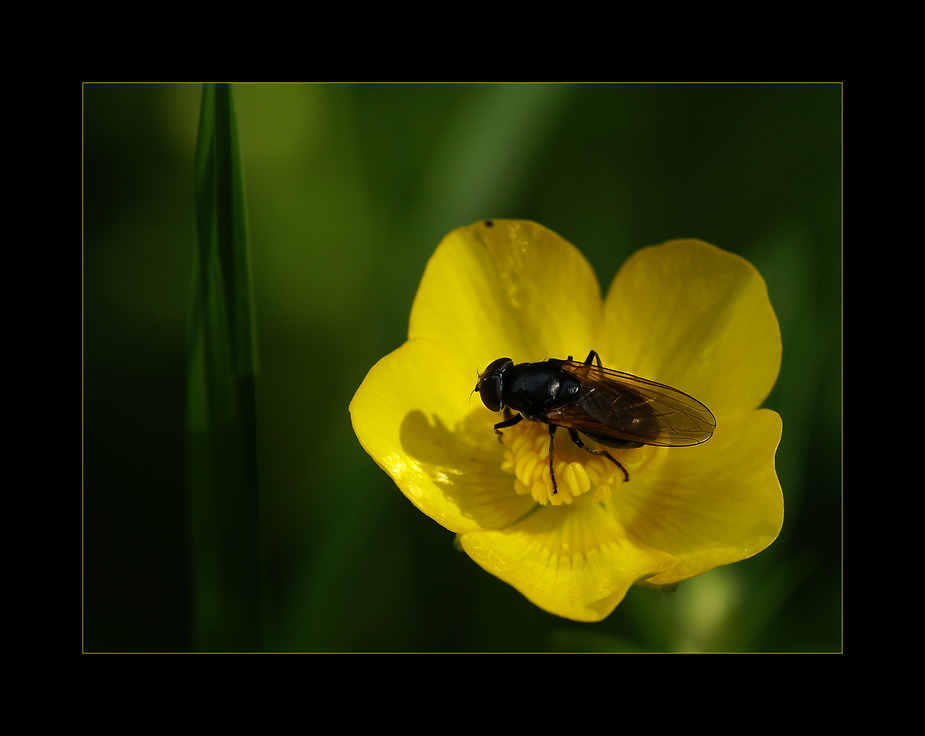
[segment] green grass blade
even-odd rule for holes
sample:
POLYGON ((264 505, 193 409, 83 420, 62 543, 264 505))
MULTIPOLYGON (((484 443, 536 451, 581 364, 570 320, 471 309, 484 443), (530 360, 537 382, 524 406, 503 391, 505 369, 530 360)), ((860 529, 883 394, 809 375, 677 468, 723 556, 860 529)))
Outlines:
POLYGON ((198 239, 194 267, 187 405, 195 625, 194 639, 197 649, 212 651, 254 651, 262 649, 260 518, 256 448, 256 339, 245 192, 233 92, 231 85, 204 85, 195 166, 195 189, 198 239))

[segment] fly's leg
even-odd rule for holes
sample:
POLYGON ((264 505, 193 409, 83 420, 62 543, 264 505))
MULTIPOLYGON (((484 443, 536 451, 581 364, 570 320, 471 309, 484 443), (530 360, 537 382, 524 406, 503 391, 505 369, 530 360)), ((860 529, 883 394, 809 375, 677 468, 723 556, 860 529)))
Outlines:
POLYGON ((601 450, 587 446, 580 438, 577 431, 569 428, 569 436, 576 445, 590 453, 600 456, 604 456, 620 468, 624 475, 626 483, 630 480, 629 475, 625 467, 605 450, 601 450))
POLYGON ((502 442, 502 434, 501 429, 507 428, 515 425, 522 421, 523 417, 520 413, 513 418, 508 408, 505 408, 504 412, 505 420, 494 425, 494 430, 498 437, 499 442, 502 442))
POLYGON ((552 424, 548 424, 549 434, 550 434, 549 457, 550 475, 552 483, 553 489, 552 495, 557 495, 557 483, 554 471, 554 438, 557 426, 552 424))
POLYGON ((602 364, 599 356, 595 350, 591 350, 587 358, 584 362, 586 364, 590 364, 594 358, 599 368, 602 368, 602 364))
MULTIPOLYGON (((584 362, 584 364, 591 364, 593 358, 596 362, 598 367, 602 369, 602 364, 599 356, 597 352, 591 349, 588 356, 584 362)), ((572 362, 573 356, 569 355, 567 359, 572 362)))
MULTIPOLYGON (((553 495, 557 495, 557 483, 554 471, 554 437, 557 427, 554 425, 548 424, 550 438, 549 457, 550 473, 553 489, 553 495)), ((511 418, 509 410, 505 409, 505 420, 494 425, 494 430, 501 442, 502 433, 501 429, 507 428, 517 424, 524 419, 521 413, 511 418)))

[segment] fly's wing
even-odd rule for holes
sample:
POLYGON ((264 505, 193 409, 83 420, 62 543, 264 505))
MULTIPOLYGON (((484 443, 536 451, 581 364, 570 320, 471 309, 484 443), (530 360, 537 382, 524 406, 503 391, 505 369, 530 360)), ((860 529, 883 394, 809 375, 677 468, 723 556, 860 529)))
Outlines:
POLYGON ((715 418, 707 407, 692 397, 671 387, 621 372, 573 361, 562 361, 561 367, 579 381, 581 389, 576 399, 546 412, 546 422, 578 430, 597 437, 636 442, 648 445, 679 447, 700 444, 711 437, 715 428, 715 418))

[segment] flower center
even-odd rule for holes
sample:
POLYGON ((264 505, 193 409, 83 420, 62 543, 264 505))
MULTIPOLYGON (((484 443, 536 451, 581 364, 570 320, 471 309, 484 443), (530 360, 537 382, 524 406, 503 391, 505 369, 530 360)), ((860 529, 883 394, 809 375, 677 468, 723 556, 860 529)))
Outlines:
MULTIPOLYGON (((566 430, 558 430, 554 446, 554 468, 557 484, 557 492, 554 496, 549 463, 549 433, 546 425, 526 420, 502 431, 502 440, 505 450, 501 469, 515 476, 515 492, 520 495, 530 495, 540 505, 554 505, 569 504, 588 493, 593 501, 603 503, 609 501, 613 493, 619 491, 624 481, 624 475, 620 468, 605 457, 592 454, 573 444, 566 430)), ((632 478, 632 467, 644 459, 643 449, 622 451, 605 448, 625 465, 632 478)), ((587 438, 582 438, 588 446, 597 447, 596 443, 587 438)))

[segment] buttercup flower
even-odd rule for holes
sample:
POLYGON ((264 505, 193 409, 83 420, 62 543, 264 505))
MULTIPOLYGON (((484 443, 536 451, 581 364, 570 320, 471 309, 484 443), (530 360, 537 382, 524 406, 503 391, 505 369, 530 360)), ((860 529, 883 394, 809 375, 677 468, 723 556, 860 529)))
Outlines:
POLYGON ((623 265, 602 303, 597 280, 585 258, 560 236, 533 222, 495 220, 457 229, 444 239, 428 264, 412 309, 407 342, 373 366, 350 405, 353 427, 363 447, 420 510, 457 535, 462 548, 472 559, 550 613, 580 621, 599 621, 610 614, 633 584, 666 588, 718 566, 748 558, 772 544, 783 524, 783 498, 773 462, 782 431, 779 414, 759 407, 777 380, 781 354, 780 331, 761 276, 746 260, 699 241, 683 239, 640 250, 623 265), (605 366, 671 386, 703 402, 714 414, 717 426, 710 441, 691 447, 608 450, 630 473, 629 483, 615 465, 572 444, 565 429, 557 433, 554 454, 558 493, 551 494, 547 425, 527 420, 503 430, 500 440, 492 429, 504 416, 487 410, 473 391, 480 371, 498 358, 509 357, 517 364, 571 356, 582 362, 594 349, 605 366))

